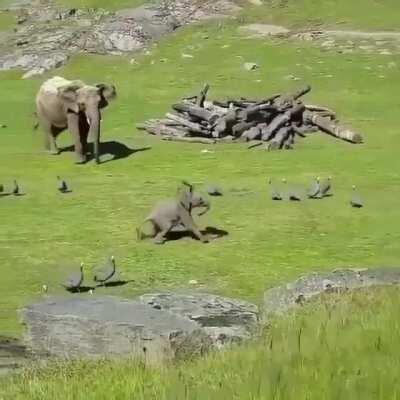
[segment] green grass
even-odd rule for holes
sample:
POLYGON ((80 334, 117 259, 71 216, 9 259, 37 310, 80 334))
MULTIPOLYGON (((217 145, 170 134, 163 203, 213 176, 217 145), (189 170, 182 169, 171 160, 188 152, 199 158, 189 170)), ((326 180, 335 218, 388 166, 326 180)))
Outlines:
MULTIPOLYGON (((0 11, 0 32, 5 31, 11 30, 12 27, 15 26, 16 20, 15 21, 15 16, 12 12, 0 11)), ((0 5, 1 7, 1 2, 0 5)))
MULTIPOLYGON (((131 65, 128 58, 109 58, 97 56, 79 56, 54 74, 95 82, 106 81, 116 83, 120 96, 104 114, 103 141, 119 141, 134 149, 152 148, 146 151, 138 151, 130 157, 99 165, 74 166, 72 154, 68 152, 56 157, 43 154, 41 132, 33 132, 34 94, 45 77, 22 81, 18 72, 0 73, 3 96, 0 101, 0 121, 8 126, 0 131, 0 182, 8 185, 16 177, 27 195, 19 198, 1 197, 0 219, 4 228, 0 231, 2 284, 0 331, 5 334, 22 333, 16 311, 22 305, 41 298, 40 289, 45 282, 52 294, 62 292, 59 282, 71 266, 77 266, 81 260, 87 264, 89 280, 91 266, 113 252, 125 277, 136 280, 134 284, 108 290, 106 293, 130 297, 144 292, 174 288, 188 288, 188 280, 195 279, 202 284, 201 290, 258 301, 264 289, 297 277, 300 273, 346 265, 397 265, 400 256, 399 235, 400 211, 396 203, 400 194, 397 149, 399 145, 397 94, 400 90, 400 74, 398 68, 391 68, 389 62, 400 64, 399 56, 341 56, 304 44, 290 45, 283 42, 252 41, 236 37, 236 24, 227 24, 221 29, 214 25, 184 29, 153 49, 153 55, 138 57, 139 65, 131 65), (298 142, 295 150, 271 153, 247 150, 243 145, 216 145, 212 154, 201 154, 204 145, 167 143, 135 130, 135 124, 149 117, 162 116, 178 98, 199 89, 205 80, 211 84, 210 97, 239 96, 263 96, 308 82, 314 87, 307 101, 333 107, 342 119, 364 134, 366 143, 360 147, 341 142, 322 134, 316 134, 298 142), (134 230, 157 200, 172 195, 183 177, 197 184, 209 181, 221 184, 227 196, 213 200, 211 212, 199 221, 201 226, 211 225, 228 231, 230 235, 207 245, 190 240, 172 242, 160 247, 147 242, 136 243, 134 230), (277 180, 285 176, 290 183, 307 186, 315 175, 332 175, 335 196, 320 202, 274 203, 269 201, 266 183, 267 176, 277 180), (366 204, 365 209, 355 210, 348 205, 351 184, 357 184, 366 204), (60 196, 56 190, 56 177, 58 173, 66 178, 74 190, 69 196, 60 196), (252 73, 242 70, 243 61, 256 61, 262 68, 252 73), (241 197, 230 190, 237 188, 246 188, 251 192, 241 197), (284 78, 289 74, 299 76, 303 81, 293 82, 284 78), (195 59, 181 59, 181 52, 192 53, 195 59)), ((66 145, 72 142, 65 132, 61 138, 66 145)))
MULTIPOLYGON (((277 23, 292 27, 299 28, 306 26, 314 27, 317 25, 356 28, 362 29, 399 30, 398 18, 399 4, 397 0, 313 0, 264 0, 264 6, 256 6, 249 9, 247 7, 244 14, 247 15, 249 21, 277 23)), ((241 3, 245 4, 244 0, 241 3)))
POLYGON ((351 294, 340 298, 333 295, 281 320, 271 321, 270 328, 259 342, 230 351, 210 355, 204 359, 166 367, 162 369, 150 369, 132 361, 115 363, 111 362, 54 364, 43 370, 30 370, 15 378, 3 380, 0 398, 4 400, 42 399, 85 400, 97 400, 152 399, 157 400, 232 399, 251 400, 274 399, 278 400, 389 399, 398 399, 400 395, 400 384, 398 373, 400 366, 399 349, 400 327, 399 320, 393 316, 398 314, 399 289, 392 288, 351 294))
POLYGON ((127 8, 133 8, 141 5, 145 3, 145 0, 112 0, 114 1, 106 0, 58 0, 59 4, 69 7, 74 7, 83 9, 88 8, 101 8, 111 10, 117 10, 127 8))

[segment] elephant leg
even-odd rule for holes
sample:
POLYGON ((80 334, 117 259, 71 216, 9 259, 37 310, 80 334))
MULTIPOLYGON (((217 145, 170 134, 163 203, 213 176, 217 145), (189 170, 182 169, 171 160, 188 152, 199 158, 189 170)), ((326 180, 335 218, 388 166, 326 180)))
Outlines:
POLYGON ((198 239, 202 242, 204 243, 208 243, 209 242, 208 238, 203 235, 198 228, 195 223, 192 216, 188 212, 182 215, 181 216, 181 221, 182 225, 184 225, 185 229, 190 232, 198 239))
POLYGON ((166 240, 166 236, 172 228, 173 226, 173 224, 171 224, 171 225, 163 227, 155 236, 154 239, 154 243, 157 244, 164 244, 166 240))
POLYGON ((56 136, 64 129, 54 127, 53 125, 44 119, 39 117, 39 124, 43 132, 44 136, 44 146, 46 150, 47 151, 51 154, 56 155, 60 153, 60 151, 58 148, 56 141, 56 136))
POLYGON ((79 117, 79 131, 80 139, 82 147, 83 154, 87 155, 87 146, 88 138, 90 127, 87 121, 87 119, 85 115, 80 114, 79 117))
POLYGON ((76 159, 76 164, 82 164, 86 162, 86 155, 83 148, 81 140, 80 131, 79 115, 70 112, 67 117, 68 121, 68 128, 71 134, 72 138, 74 142, 74 146, 76 159))

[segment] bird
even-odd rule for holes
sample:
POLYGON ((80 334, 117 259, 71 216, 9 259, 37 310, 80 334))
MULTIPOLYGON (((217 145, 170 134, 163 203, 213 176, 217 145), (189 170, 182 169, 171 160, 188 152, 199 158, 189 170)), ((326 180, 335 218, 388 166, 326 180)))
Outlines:
POLYGON ((70 191, 66 182, 66 181, 61 179, 60 176, 57 176, 58 184, 58 191, 61 193, 66 193, 70 192, 70 191))
MULTIPOLYGON (((298 195, 294 193, 292 189, 289 189, 287 193, 288 193, 288 197, 290 201, 301 201, 301 199, 298 195)), ((287 182, 285 178, 281 180, 286 186, 287 184, 287 182)))
POLYGON ((322 197, 321 194, 320 179, 321 178, 317 177, 311 186, 307 194, 308 198, 313 199, 321 198, 322 197))
POLYGON ((327 179, 327 181, 322 184, 320 188, 320 190, 322 197, 328 196, 330 195, 331 185, 331 177, 330 175, 327 179))
POLYGON ((352 187, 352 192, 350 202, 351 206, 355 208, 361 208, 363 207, 363 203, 361 198, 357 192, 356 191, 356 187, 354 184, 352 187))
POLYGON ((282 200, 282 196, 281 195, 278 191, 273 185, 272 187, 272 180, 270 179, 269 178, 268 183, 270 187, 270 191, 271 199, 275 201, 280 201, 282 200))
POLYGON ((19 186, 17 182, 18 181, 14 179, 14 187, 12 193, 12 194, 17 196, 20 195, 20 190, 19 186))
POLYGON ((207 193, 211 196, 222 196, 223 194, 221 189, 216 186, 212 185, 207 185, 206 188, 207 193))
POLYGON ((95 271, 94 280, 96 282, 101 286, 103 286, 115 275, 116 269, 115 259, 114 256, 111 256, 105 265, 99 268, 95 271))
POLYGON ((68 278, 62 283, 61 284, 65 289, 72 292, 79 291, 84 279, 83 268, 84 264, 81 262, 80 266, 80 270, 79 272, 75 272, 68 276, 68 278))

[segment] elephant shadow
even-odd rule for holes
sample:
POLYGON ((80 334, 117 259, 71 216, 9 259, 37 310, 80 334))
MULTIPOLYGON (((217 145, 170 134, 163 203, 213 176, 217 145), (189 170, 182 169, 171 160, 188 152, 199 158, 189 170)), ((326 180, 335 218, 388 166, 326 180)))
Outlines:
MULTIPOLYGON (((130 156, 135 153, 150 150, 152 147, 145 147, 133 149, 120 142, 116 141, 109 141, 105 142, 100 142, 100 156, 111 155, 111 158, 102 157, 101 164, 126 158, 130 156)), ((94 159, 93 143, 87 143, 87 162, 88 162, 94 159)), ((67 146, 60 149, 60 152, 74 152, 74 147, 72 144, 71 146, 67 146)))
MULTIPOLYGON (((183 238, 190 238, 198 240, 192 232, 177 228, 169 232, 166 236, 167 241, 175 241, 179 240, 183 238)), ((200 232, 211 240, 217 239, 229 235, 227 231, 213 227, 208 226, 200 232)))

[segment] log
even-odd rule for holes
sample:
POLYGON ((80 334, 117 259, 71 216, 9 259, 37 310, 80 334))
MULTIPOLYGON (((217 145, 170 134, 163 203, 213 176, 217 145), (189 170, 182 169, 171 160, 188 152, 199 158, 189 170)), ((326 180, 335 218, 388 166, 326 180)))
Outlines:
POLYGON ((188 142, 193 143, 212 144, 216 144, 216 140, 212 139, 195 137, 191 137, 173 136, 164 136, 161 140, 170 141, 188 142))
POLYGON ((363 142, 362 135, 351 130, 345 128, 339 125, 334 121, 327 117, 321 117, 316 113, 312 113, 306 110, 304 117, 305 121, 313 124, 319 128, 320 130, 333 136, 352 143, 359 144, 363 142))
POLYGON ((279 129, 276 134, 271 140, 268 145, 267 149, 270 150, 275 150, 280 149, 282 148, 284 143, 288 138, 291 135, 292 131, 291 126, 284 126, 279 129))
POLYGON ((274 100, 273 104, 280 112, 284 111, 293 106, 293 103, 301 97, 310 92, 311 88, 312 87, 308 85, 303 87, 292 93, 288 93, 280 96, 274 100))
POLYGON ((199 95, 197 97, 196 101, 196 105, 202 108, 203 106, 204 108, 204 102, 206 98, 208 91, 210 87, 209 84, 205 84, 199 95))
POLYGON ((283 146, 284 149, 293 149, 294 143, 295 143, 294 136, 294 132, 291 132, 286 140, 284 141, 283 146))
POLYGON ((243 132, 243 133, 241 136, 241 138, 245 139, 246 141, 250 141, 258 139, 261 137, 261 129, 258 125, 253 127, 252 127, 243 132))
POLYGON ((267 103, 262 103, 264 104, 250 106, 244 109, 239 110, 238 113, 238 118, 239 118, 244 121, 249 122, 253 120, 259 120, 261 119, 265 121, 270 116, 271 116, 276 113, 276 109, 271 104, 267 103), (265 111, 269 111, 266 114, 265 111))
POLYGON ((212 135, 212 136, 217 138, 224 134, 225 133, 231 133, 233 127, 237 121, 237 114, 236 110, 230 110, 226 115, 222 116, 215 122, 214 129, 212 135))
POLYGON ((175 114, 169 113, 165 115, 170 119, 179 123, 183 126, 184 126, 188 128, 193 132, 201 134, 206 136, 210 136, 210 132, 204 128, 199 124, 192 122, 188 121, 184 118, 175 114))
POLYGON ((260 146, 263 144, 263 141, 251 141, 247 148, 250 149, 260 146))
POLYGON ((292 124, 292 128, 295 133, 304 138, 304 136, 305 138, 307 133, 311 133, 315 132, 319 130, 315 125, 307 125, 305 124, 298 126, 294 124, 292 124))
POLYGON ((262 129, 262 139, 263 141, 267 141, 271 139, 276 132, 282 127, 290 121, 290 114, 291 113, 287 112, 282 114, 277 115, 265 129, 262 129))
POLYGON ((197 119, 206 121, 211 124, 215 123, 215 122, 218 117, 218 115, 214 114, 210 111, 195 104, 187 103, 188 102, 184 103, 180 103, 172 105, 172 108, 177 111, 183 113, 183 112, 187 113, 191 116, 195 117, 197 119))
POLYGON ((189 135, 190 133, 188 129, 182 128, 172 127, 160 124, 154 124, 152 125, 147 125, 145 129, 148 133, 159 136, 176 136, 183 137, 189 135))
POLYGON ((257 125, 257 121, 245 122, 243 121, 236 124, 232 127, 232 132, 233 136, 237 138, 241 136, 243 133, 244 132, 249 129, 256 125, 257 125))

